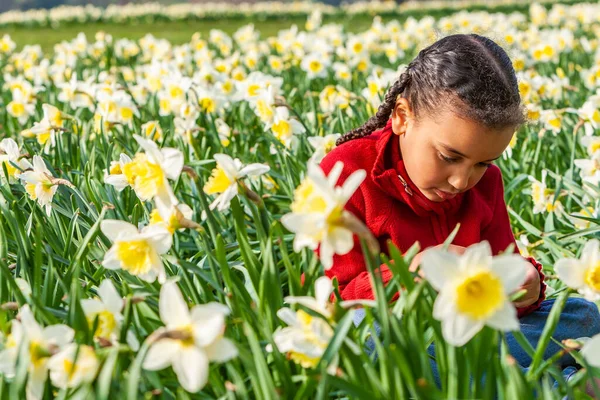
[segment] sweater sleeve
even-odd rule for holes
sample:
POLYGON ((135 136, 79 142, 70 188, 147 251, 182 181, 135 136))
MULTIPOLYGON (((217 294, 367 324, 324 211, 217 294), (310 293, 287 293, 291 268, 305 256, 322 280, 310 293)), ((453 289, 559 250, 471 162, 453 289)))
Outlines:
MULTIPOLYGON (((492 220, 489 225, 484 228, 481 233, 481 240, 487 240, 490 244, 493 254, 495 255, 507 249, 510 244, 514 244, 514 252, 520 254, 519 250, 512 231, 506 205, 504 198, 504 192, 501 172, 498 170, 494 173, 497 177, 493 192, 496 203, 494 207, 492 220)), ((546 288, 545 277, 542 271, 542 265, 533 258, 529 256, 526 260, 533 264, 540 276, 540 295, 537 301, 528 307, 517 308, 518 316, 521 317, 530 313, 538 309, 542 301, 544 301, 546 288)))

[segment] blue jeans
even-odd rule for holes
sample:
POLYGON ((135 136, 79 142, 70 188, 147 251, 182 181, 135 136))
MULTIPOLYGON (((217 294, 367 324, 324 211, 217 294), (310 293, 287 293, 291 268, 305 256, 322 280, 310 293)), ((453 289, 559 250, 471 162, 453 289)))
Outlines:
MULTIPOLYGON (((600 333, 600 314, 596 305, 581 298, 568 298, 562 312, 557 326, 552 337, 559 342, 565 339, 576 339, 582 337, 591 337, 600 333)), ((549 314, 555 300, 547 300, 542 302, 539 309, 532 313, 520 318, 521 331, 525 337, 535 349, 540 338, 549 314)), ((510 332, 506 336, 509 351, 521 367, 526 371, 532 360, 521 347, 510 332)), ((557 361, 559 365, 563 370, 563 376, 567 379, 577 371, 579 367, 571 355, 566 354, 557 361)), ((544 354, 544 359, 549 358, 562 348, 551 340, 544 354)), ((365 310, 357 309, 354 316, 354 324, 359 325, 365 317, 365 310)), ((375 350, 375 343, 370 336, 366 341, 367 353, 372 354, 375 350)), ((432 359, 432 371, 437 384, 440 385, 440 378, 434 361, 432 359)), ((434 356, 434 346, 432 343, 427 350, 430 355, 434 356)), ((379 337, 381 328, 374 322, 375 331, 379 337)))

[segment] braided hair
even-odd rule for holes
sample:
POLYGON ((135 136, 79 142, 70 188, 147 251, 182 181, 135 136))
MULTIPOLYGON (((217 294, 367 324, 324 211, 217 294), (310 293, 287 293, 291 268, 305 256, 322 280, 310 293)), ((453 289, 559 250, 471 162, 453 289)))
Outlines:
POLYGON ((475 34, 455 34, 442 38, 420 52, 388 90, 382 103, 375 114, 361 126, 346 133, 337 140, 336 145, 358 138, 367 136, 377 129, 385 126, 390 117, 399 96, 408 99, 416 118, 422 114, 433 115, 440 110, 450 108, 459 116, 473 120, 493 129, 511 126, 517 127, 526 122, 525 115, 519 91, 517 78, 510 59, 504 50, 491 39, 475 34))

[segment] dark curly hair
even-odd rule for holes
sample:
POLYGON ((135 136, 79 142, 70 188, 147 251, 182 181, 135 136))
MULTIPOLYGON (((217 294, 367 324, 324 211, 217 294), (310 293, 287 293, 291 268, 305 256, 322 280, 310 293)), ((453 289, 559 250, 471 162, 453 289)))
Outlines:
POLYGON ((385 126, 400 95, 409 101, 415 117, 425 114, 432 115, 441 109, 451 110, 458 115, 478 122, 492 129, 513 126, 518 127, 526 122, 525 115, 519 91, 517 78, 510 59, 504 50, 491 39, 475 34, 455 34, 443 38, 420 51, 418 55, 388 90, 376 114, 359 127, 348 132, 337 140, 337 145, 356 138, 367 136, 379 128, 385 126))

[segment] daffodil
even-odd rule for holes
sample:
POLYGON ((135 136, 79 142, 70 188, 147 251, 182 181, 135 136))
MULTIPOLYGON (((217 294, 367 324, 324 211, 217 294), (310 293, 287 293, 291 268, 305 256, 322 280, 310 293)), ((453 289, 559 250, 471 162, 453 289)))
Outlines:
POLYGON ((153 199, 168 204, 176 204, 177 200, 167 179, 177 180, 183 167, 183 155, 181 151, 173 148, 165 148, 159 149, 156 143, 150 140, 142 138, 138 135, 134 135, 135 139, 145 151, 145 153, 139 153, 133 158, 132 162, 122 165, 122 171, 126 178, 127 182, 131 182, 131 186, 142 201, 153 199))
POLYGON ((13 320, 11 330, 5 342, 4 349, 0 354, 0 371, 10 378, 14 377, 17 360, 27 363, 28 377, 26 391, 27 399, 42 399, 47 378, 50 357, 73 340, 74 332, 71 328, 65 325, 53 325, 43 328, 36 321, 28 305, 24 305, 20 310, 20 320, 13 320))
POLYGON ((285 214, 280 220, 286 228, 296 234, 294 241, 294 250, 297 252, 306 247, 314 250, 319 247, 321 261, 326 270, 332 267, 334 254, 345 255, 354 247, 353 233, 366 239, 372 249, 376 247, 374 238, 365 225, 353 215, 344 209, 346 203, 358 188, 366 175, 365 170, 358 170, 349 175, 342 186, 336 186, 343 169, 343 163, 338 162, 334 166, 327 177, 315 163, 308 163, 307 175, 294 192, 294 200, 291 205, 291 213, 285 214))
POLYGON ((308 142, 316 149, 310 159, 310 161, 318 164, 330 151, 336 147, 336 143, 337 139, 342 135, 338 133, 333 134, 329 134, 323 137, 321 136, 312 136, 308 137, 308 142))
POLYGON ((51 203, 58 186, 57 180, 55 180, 51 173, 47 168, 43 160, 40 156, 34 155, 33 160, 33 170, 29 170, 19 174, 17 176, 22 182, 30 198, 38 202, 40 206, 44 207, 47 215, 50 215, 51 211, 51 203))
POLYGON ((547 170, 542 170, 542 180, 540 181, 530 176, 529 179, 531 183, 531 194, 534 205, 533 212, 535 214, 545 212, 561 211, 562 209, 560 202, 558 200, 553 202, 554 196, 554 192, 546 186, 547 170))
POLYGON ((160 283, 165 281, 166 275, 160 255, 166 253, 172 245, 172 236, 168 229, 161 224, 153 225, 145 227, 140 231, 133 225, 124 221, 114 220, 103 220, 100 226, 103 233, 114 243, 105 255, 102 264, 106 269, 122 269, 149 282, 153 282, 157 277, 160 283))
POLYGON ((20 124, 25 124, 30 117, 34 114, 35 110, 35 105, 29 101, 29 100, 21 90, 14 90, 12 94, 12 101, 9 102, 6 107, 8 114, 17 119, 20 124))
POLYGON ((509 295, 518 289, 525 280, 527 271, 527 261, 518 254, 504 254, 493 257, 489 243, 485 241, 468 247, 463 255, 459 255, 438 249, 428 249, 423 255, 421 267, 425 277, 439 293, 434 304, 433 317, 441 321, 444 340, 455 346, 461 346, 466 343, 486 325, 502 331, 519 330, 516 307, 511 303, 509 295))
POLYGON ((92 347, 85 345, 79 345, 75 343, 71 343, 63 348, 60 352, 52 356, 48 362, 48 367, 50 371, 50 378, 53 385, 61 389, 74 388, 78 387, 84 384, 93 382, 99 369, 100 363, 92 347))
MULTIPOLYGON (((114 344, 118 342, 123 320, 122 310, 124 306, 123 298, 119 294, 112 283, 109 279, 104 279, 98 288, 98 292, 99 298, 81 300, 81 304, 88 323, 91 329, 97 322, 94 337, 114 344)), ((128 331, 126 338, 128 344, 133 351, 139 350, 139 342, 132 331, 128 331)))
POLYGON ((600 368, 600 335, 597 335, 586 341, 583 347, 580 352, 588 363, 593 367, 600 368))
POLYGON ((17 143, 12 138, 4 138, 0 143, 0 168, 6 168, 8 176, 4 176, 4 169, 0 170, 2 181, 7 180, 12 183, 17 179, 19 174, 24 171, 33 167, 29 161, 22 157, 17 143))
POLYGON ((157 204, 158 207, 151 212, 149 225, 162 224, 173 234, 177 230, 183 230, 186 228, 197 228, 201 226, 191 220, 193 215, 193 210, 186 204, 169 205, 166 209, 162 204, 157 204))
POLYGON ((275 107, 275 113, 273 121, 270 126, 270 130, 278 141, 282 143, 285 147, 290 148, 295 134, 306 132, 304 126, 297 120, 290 117, 288 108, 283 106, 275 107))
POLYGON ((165 327, 160 328, 151 335, 149 339, 151 344, 143 363, 143 368, 149 370, 161 370, 171 365, 182 387, 189 392, 196 392, 204 387, 208 381, 209 361, 223 363, 237 356, 238 351, 233 342, 223 336, 226 325, 224 320, 229 313, 227 306, 214 302, 198 305, 189 310, 180 291, 175 282, 169 281, 161 287, 159 302, 159 313, 165 327))
POLYGON ((121 191, 128 186, 134 184, 134 180, 135 176, 129 175, 130 181, 124 173, 125 166, 132 162, 131 158, 125 154, 121 153, 118 161, 111 161, 111 163, 108 171, 105 171, 104 180, 105 183, 112 185, 119 191, 121 191))
POLYGON ((596 301, 600 300, 600 241, 593 239, 588 241, 584 247, 579 259, 568 258, 558 260, 555 265, 555 271, 559 278, 569 287, 576 290, 590 301, 596 301))
POLYGON ((212 171, 211 176, 205 184, 203 190, 207 195, 217 194, 216 198, 210 205, 211 210, 216 208, 220 211, 228 209, 231 201, 238 193, 238 182, 248 176, 258 176, 264 174, 270 170, 269 166, 258 163, 251 164, 244 166, 238 158, 234 159, 228 155, 219 153, 213 156, 218 165, 212 171))
POLYGON ((163 137, 163 132, 161 127, 158 121, 149 121, 141 126, 141 130, 144 136, 152 140, 159 140, 163 137))
POLYGON ((328 59, 321 54, 311 53, 303 58, 301 65, 301 67, 306 73, 308 79, 323 78, 327 76, 329 64, 328 59))

